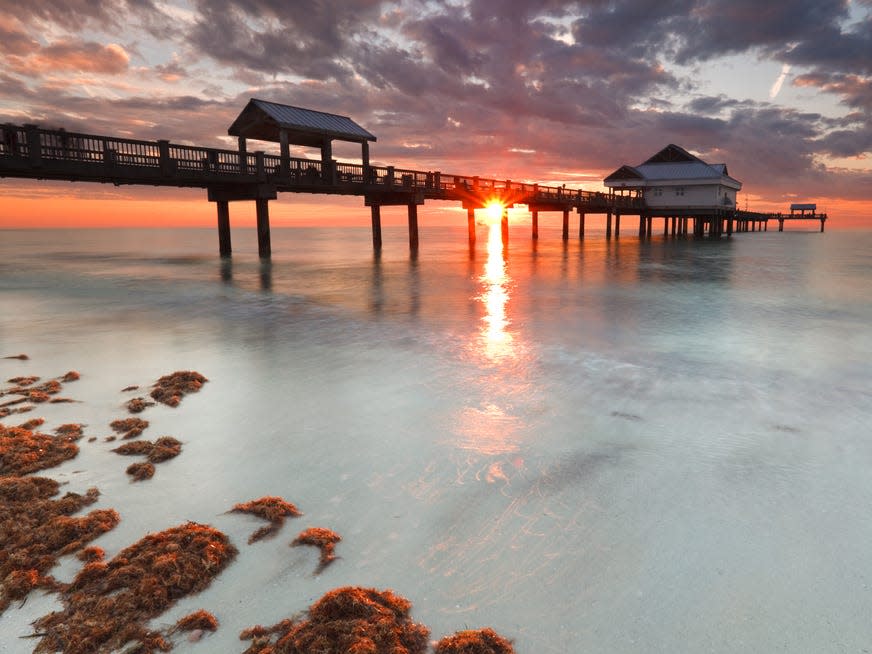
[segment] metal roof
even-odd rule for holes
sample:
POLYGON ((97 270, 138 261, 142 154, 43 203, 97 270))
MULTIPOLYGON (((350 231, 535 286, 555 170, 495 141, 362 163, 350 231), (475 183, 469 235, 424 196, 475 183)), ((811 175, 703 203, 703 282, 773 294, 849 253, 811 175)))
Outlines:
POLYGON ((644 164, 634 167, 645 178, 651 180, 674 179, 691 179, 720 178, 723 174, 713 167, 701 161, 692 162, 644 164))
POLYGON ((645 187, 653 183, 678 182, 696 180, 716 180, 725 186, 741 189, 741 183, 728 175, 726 164, 708 164, 679 146, 671 144, 639 165, 633 167, 624 165, 603 180, 607 185, 634 186, 645 187), (634 185, 630 171, 636 173, 641 177, 634 185), (616 184, 620 181, 626 182, 622 184, 616 184))
POLYGON ((319 146, 328 140, 339 140, 355 142, 375 141, 376 137, 348 117, 319 111, 252 98, 228 130, 228 135, 278 142, 281 130, 287 131, 290 143, 296 145, 319 146))

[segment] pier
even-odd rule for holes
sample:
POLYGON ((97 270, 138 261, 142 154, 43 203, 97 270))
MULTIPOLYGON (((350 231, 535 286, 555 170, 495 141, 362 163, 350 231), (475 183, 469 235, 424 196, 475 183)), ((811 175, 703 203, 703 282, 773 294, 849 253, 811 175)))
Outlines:
MULTIPOLYGON (((605 214, 607 238, 620 236, 622 216, 639 216, 639 236, 652 236, 654 218, 664 218, 663 234, 719 237, 742 231, 763 231, 772 215, 722 208, 715 211, 673 211, 648 207, 640 192, 594 192, 470 175, 408 169, 370 164, 368 144, 377 138, 346 117, 252 99, 227 132, 239 140, 235 150, 176 144, 167 140, 147 141, 39 128, 35 125, 0 125, 0 177, 206 189, 208 201, 216 203, 219 250, 221 257, 232 254, 229 202, 255 202, 259 255, 264 258, 271 257, 269 202, 282 193, 304 193, 360 196, 370 211, 373 248, 382 249, 381 210, 383 206, 407 206, 410 250, 419 249, 418 208, 429 200, 460 202, 467 213, 469 241, 475 242, 475 210, 497 202, 503 207, 502 228, 504 243, 508 240, 507 207, 526 204, 531 214, 533 240, 539 237, 539 213, 556 211, 562 215, 562 238, 569 239, 571 213, 579 214, 578 237, 584 239, 587 214, 605 214), (332 158, 332 145, 335 140, 356 143, 361 146, 361 164, 339 162, 332 158), (279 143, 279 155, 248 149, 249 138, 279 143), (320 160, 291 156, 291 146, 318 147, 321 152, 320 160)), ((789 217, 778 218, 780 228, 789 217)))

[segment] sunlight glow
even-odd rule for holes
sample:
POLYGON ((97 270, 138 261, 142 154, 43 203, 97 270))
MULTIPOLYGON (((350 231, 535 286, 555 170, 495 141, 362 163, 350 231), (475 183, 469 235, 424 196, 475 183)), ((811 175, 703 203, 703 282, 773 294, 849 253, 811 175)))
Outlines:
MULTIPOLYGON (((502 216, 505 208, 502 203, 496 200, 491 201, 485 206, 486 224, 492 226, 501 222, 502 216)), ((489 242, 489 248, 490 246, 490 240, 489 242)))

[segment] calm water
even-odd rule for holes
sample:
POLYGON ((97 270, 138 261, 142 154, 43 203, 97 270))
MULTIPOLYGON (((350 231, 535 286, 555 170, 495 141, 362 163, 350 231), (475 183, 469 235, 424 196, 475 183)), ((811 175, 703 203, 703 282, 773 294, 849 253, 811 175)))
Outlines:
MULTIPOLYGON (((431 627, 434 637, 486 625, 515 640, 518 652, 859 652, 872 647, 872 438, 872 233, 744 233, 719 242, 606 240, 596 234, 564 246, 556 230, 543 229, 537 247, 519 225, 505 250, 481 226, 477 247, 470 253, 463 228, 422 228, 420 256, 410 260, 404 229, 386 230, 384 254, 373 257, 368 229, 274 229, 272 265, 259 264, 253 231, 235 231, 233 263, 219 261, 213 230, 0 231, 0 357, 26 351, 31 361, 0 360, 1 379, 27 373, 51 377, 76 368, 83 378, 64 390, 81 403, 43 407, 47 430, 69 420, 88 423, 80 457, 50 472, 77 492, 95 484, 103 492, 100 505, 118 508, 123 522, 98 542, 110 556, 146 533, 190 520, 210 523, 229 534, 242 553, 205 593, 180 603, 159 626, 202 606, 217 614, 223 628, 199 645, 179 645, 177 651, 243 651, 238 631, 255 623, 270 624, 303 609, 328 589, 348 584, 393 588, 414 603, 413 617, 431 627), (210 382, 176 410, 156 406, 142 415, 152 422, 146 439, 169 433, 184 442, 182 456, 158 466, 154 480, 130 485, 123 470, 131 462, 110 452, 108 422, 124 416, 122 388, 188 367, 206 374, 210 382), (276 494, 298 504, 306 516, 288 523, 277 538, 247 546, 256 519, 224 513, 233 503, 276 494), (287 545, 305 526, 327 526, 343 535, 339 561, 315 577, 317 552, 287 545)), ((0 651, 30 652, 29 622, 54 606, 52 599, 35 595, 0 618, 0 651)), ((66 559, 57 576, 69 579, 79 563, 66 559)))

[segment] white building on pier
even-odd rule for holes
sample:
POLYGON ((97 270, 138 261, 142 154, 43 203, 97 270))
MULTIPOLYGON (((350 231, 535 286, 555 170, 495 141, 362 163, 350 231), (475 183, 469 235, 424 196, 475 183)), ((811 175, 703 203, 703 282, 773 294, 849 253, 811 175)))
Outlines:
POLYGON ((671 144, 637 166, 624 165, 605 178, 604 185, 612 191, 621 194, 628 191, 641 193, 650 209, 663 209, 698 212, 727 210, 736 208, 736 194, 742 187, 742 183, 729 176, 726 164, 708 164, 677 145, 671 144))

